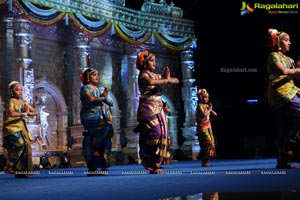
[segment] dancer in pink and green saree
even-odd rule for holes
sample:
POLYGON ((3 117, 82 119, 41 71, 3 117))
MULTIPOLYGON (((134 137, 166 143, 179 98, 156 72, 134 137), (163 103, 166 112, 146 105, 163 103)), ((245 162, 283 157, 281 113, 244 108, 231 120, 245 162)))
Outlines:
POLYGON ((144 50, 137 55, 136 66, 140 71, 138 79, 138 83, 140 92, 140 97, 137 118, 139 124, 135 131, 140 133, 139 139, 140 151, 139 153, 142 160, 142 165, 153 174, 162 173, 161 164, 170 164, 170 154, 169 150, 170 144, 170 138, 165 113, 163 106, 161 90, 160 86, 170 83, 179 83, 179 79, 170 77, 170 72, 168 66, 165 70, 164 76, 154 73, 156 66, 156 60, 155 55, 145 50, 144 50))

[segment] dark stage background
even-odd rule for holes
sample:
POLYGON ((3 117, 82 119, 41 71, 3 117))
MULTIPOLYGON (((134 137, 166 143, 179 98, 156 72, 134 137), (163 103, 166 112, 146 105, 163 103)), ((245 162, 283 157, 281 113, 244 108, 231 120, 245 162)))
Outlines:
MULTIPOLYGON (((266 10, 260 9, 255 9, 252 13, 241 15, 242 1, 225 1, 217 0, 211 1, 189 0, 173 0, 176 6, 181 7, 184 11, 184 18, 193 19, 197 38, 197 48, 195 52, 195 76, 198 88, 205 88, 209 91, 211 100, 219 116, 212 119, 214 133, 217 139, 217 147, 218 157, 231 158, 236 158, 258 156, 274 156, 275 154, 272 114, 265 102, 265 76, 266 60, 268 53, 267 43, 268 29, 273 28, 289 33, 292 45, 288 55, 295 59, 300 56, 300 41, 299 14, 269 14, 266 10), (225 70, 232 70, 242 70, 242 72, 236 72, 226 73, 225 70), (251 104, 246 102, 250 99, 257 100, 257 103, 251 104), (249 72, 250 69, 255 72, 249 72)), ((244 1, 252 7, 254 3, 298 3, 294 0, 278 1, 261 1, 244 1)), ((143 0, 127 1, 126 6, 140 11, 143 0)))

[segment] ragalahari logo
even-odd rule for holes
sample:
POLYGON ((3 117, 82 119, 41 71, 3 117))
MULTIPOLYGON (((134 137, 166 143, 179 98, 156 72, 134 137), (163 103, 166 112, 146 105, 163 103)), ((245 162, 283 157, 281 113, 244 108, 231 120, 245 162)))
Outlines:
POLYGON ((241 16, 245 16, 243 15, 248 14, 254 11, 255 10, 251 7, 250 6, 249 4, 243 1, 242 4, 242 8, 240 9, 241 11, 241 16))

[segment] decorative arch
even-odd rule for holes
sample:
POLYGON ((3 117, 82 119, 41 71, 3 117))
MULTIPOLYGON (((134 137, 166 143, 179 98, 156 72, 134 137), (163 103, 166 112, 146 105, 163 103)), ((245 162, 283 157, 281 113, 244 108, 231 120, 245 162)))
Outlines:
POLYGON ((47 80, 43 80, 38 82, 34 85, 33 91, 35 91, 39 89, 43 89, 44 91, 49 93, 54 100, 56 108, 57 108, 56 116, 57 120, 57 122, 53 123, 58 126, 56 128, 57 132, 57 141, 56 148, 57 150, 66 151, 68 150, 67 137, 67 125, 68 127, 67 121, 68 113, 65 99, 59 88, 52 83, 45 81, 47 80))
POLYGON ((114 103, 113 107, 111 107, 112 114, 115 115, 119 115, 119 110, 118 101, 116 97, 111 93, 108 94, 108 99, 112 100, 114 103))
POLYGON ((66 104, 65 99, 59 88, 52 83, 50 83, 44 80, 41 81, 35 84, 33 90, 36 90, 42 88, 46 91, 50 93, 54 99, 57 104, 56 105, 58 109, 59 112, 64 112, 68 109, 67 108, 66 104))
POLYGON ((108 94, 108 99, 112 100, 114 103, 113 107, 111 107, 112 117, 112 119, 113 123, 112 123, 114 131, 114 135, 112 139, 112 150, 115 151, 121 151, 121 147, 122 149, 120 142, 121 127, 120 123, 121 113, 119 107, 117 98, 111 93, 108 94))

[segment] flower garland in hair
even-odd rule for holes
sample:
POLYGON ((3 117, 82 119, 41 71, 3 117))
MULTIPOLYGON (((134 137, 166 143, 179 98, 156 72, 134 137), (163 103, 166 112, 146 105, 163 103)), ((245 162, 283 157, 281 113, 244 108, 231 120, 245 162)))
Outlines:
POLYGON ((270 34, 269 40, 269 44, 268 44, 272 51, 274 51, 278 50, 278 45, 279 41, 277 40, 279 40, 278 35, 281 33, 276 29, 272 29, 272 28, 268 30, 269 36, 270 34))
POLYGON ((11 97, 13 96, 13 90, 15 86, 21 84, 17 81, 11 81, 8 86, 8 87, 11 97))
POLYGON ((10 89, 14 86, 18 84, 21 84, 17 81, 11 81, 8 86, 9 90, 10 89))
POLYGON ((199 89, 197 93, 198 98, 201 99, 203 99, 201 98, 208 95, 208 93, 206 89, 199 89))
POLYGON ((139 70, 144 66, 145 56, 146 58, 149 53, 148 50, 144 50, 140 52, 139 52, 137 56, 136 63, 136 68, 139 70))
POLYGON ((200 98, 200 95, 202 90, 200 88, 197 92, 197 97, 200 98))
POLYGON ((84 72, 89 68, 85 68, 87 69, 83 69, 80 73, 80 79, 82 84, 86 83, 85 82, 84 72))

